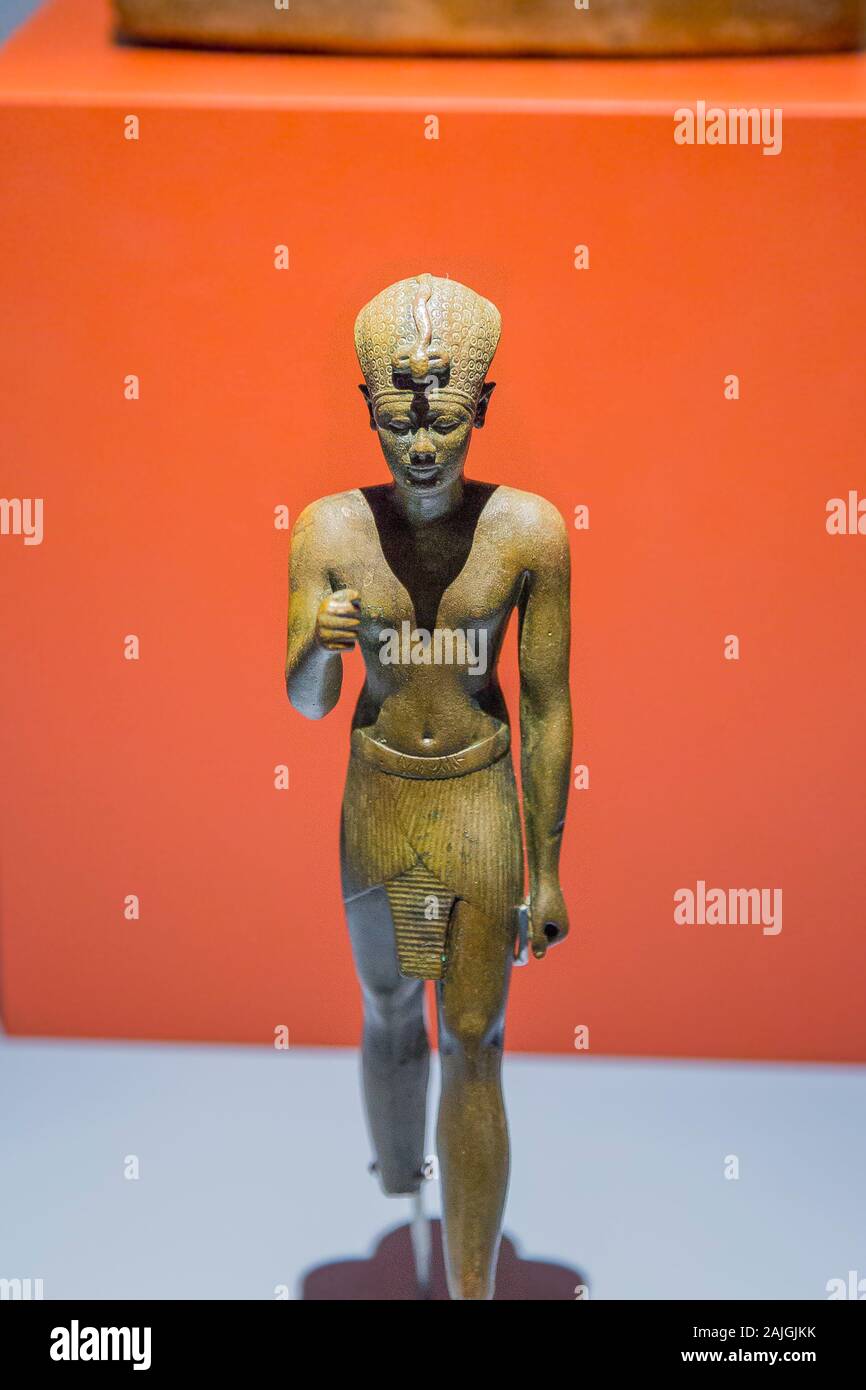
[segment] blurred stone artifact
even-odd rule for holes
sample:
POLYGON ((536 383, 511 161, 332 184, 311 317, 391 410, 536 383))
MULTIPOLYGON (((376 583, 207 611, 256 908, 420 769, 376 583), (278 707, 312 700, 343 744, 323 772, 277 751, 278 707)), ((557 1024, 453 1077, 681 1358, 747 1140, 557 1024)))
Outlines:
POLYGON ((119 35, 136 41, 241 48, 368 53, 529 55, 684 54, 830 51, 857 48, 863 41, 866 0, 363 0, 157 0, 114 0, 119 35))

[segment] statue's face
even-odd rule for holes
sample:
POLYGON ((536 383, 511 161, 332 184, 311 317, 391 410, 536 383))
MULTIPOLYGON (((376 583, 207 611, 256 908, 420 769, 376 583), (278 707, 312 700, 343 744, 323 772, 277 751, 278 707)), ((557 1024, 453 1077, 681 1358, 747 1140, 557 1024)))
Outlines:
POLYGON ((491 387, 485 389, 476 409, 443 391, 425 392, 396 391, 381 398, 370 409, 371 423, 376 430, 386 462, 396 484, 401 488, 420 491, 432 491, 445 488, 462 474, 473 428, 483 424, 491 387))

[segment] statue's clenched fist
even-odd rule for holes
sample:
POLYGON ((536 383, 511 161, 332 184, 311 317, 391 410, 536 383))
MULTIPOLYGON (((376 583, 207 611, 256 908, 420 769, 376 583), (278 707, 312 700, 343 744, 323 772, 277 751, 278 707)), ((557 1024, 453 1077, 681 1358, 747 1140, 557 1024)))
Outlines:
POLYGON ((537 959, 543 959, 549 948, 562 942, 568 934, 569 928, 568 915, 563 895, 557 879, 553 876, 542 877, 530 895, 530 939, 533 956, 537 959))
POLYGON ((339 652, 351 650, 356 643, 360 621, 360 600, 359 593, 352 589, 342 589, 335 592, 322 601, 317 611, 315 632, 317 642, 328 651, 339 652))

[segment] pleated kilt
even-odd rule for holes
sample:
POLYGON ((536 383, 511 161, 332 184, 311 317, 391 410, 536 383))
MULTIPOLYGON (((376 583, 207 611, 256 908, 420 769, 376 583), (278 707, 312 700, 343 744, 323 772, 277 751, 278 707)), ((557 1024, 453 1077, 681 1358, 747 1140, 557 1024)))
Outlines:
POLYGON ((488 738, 459 753, 438 757, 408 757, 380 744, 361 729, 354 730, 342 811, 344 898, 348 901, 373 887, 383 886, 389 899, 400 973, 410 978, 441 979, 448 961, 448 928, 455 899, 463 899, 497 922, 516 911, 523 894, 523 854, 521 825, 508 726, 503 724, 488 738))

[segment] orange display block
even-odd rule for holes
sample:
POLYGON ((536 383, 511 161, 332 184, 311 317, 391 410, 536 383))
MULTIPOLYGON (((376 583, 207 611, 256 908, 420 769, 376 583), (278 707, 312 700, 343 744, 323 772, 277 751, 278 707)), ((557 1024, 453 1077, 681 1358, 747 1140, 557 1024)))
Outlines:
MULTIPOLYGON (((469 454, 469 474, 544 494, 569 521, 573 563, 575 770, 562 869, 574 929, 568 943, 513 976, 507 1038, 512 1049, 692 1057, 865 1061, 866 877, 863 872, 866 537, 863 185, 866 161, 866 62, 860 56, 722 62, 399 61, 134 50, 114 44, 102 0, 57 0, 0 51, 0 157, 3 174, 0 571, 4 596, 0 824, 3 1021, 11 1033, 232 1041, 354 1045, 361 1014, 338 888, 338 813, 360 657, 347 657, 343 700, 327 721, 308 724, 287 705, 283 683, 289 518, 319 495, 383 480, 385 467, 366 422, 351 334, 356 310, 387 283, 425 270, 462 280, 495 302, 504 316, 492 409, 469 454)), ((517 718, 514 632, 503 656, 506 698, 517 718)))

